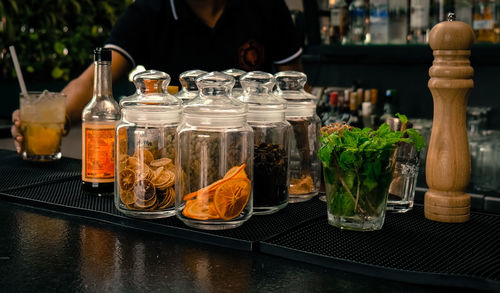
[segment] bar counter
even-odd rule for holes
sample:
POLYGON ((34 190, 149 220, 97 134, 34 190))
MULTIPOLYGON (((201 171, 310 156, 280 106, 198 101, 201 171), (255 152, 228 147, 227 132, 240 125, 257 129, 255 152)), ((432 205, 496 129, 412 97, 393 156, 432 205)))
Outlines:
MULTIPOLYGON (((360 271, 336 269, 331 266, 321 266, 267 254, 257 249, 250 251, 221 247, 121 226, 103 219, 95 220, 90 217, 28 205, 21 202, 10 201, 0 198, 0 285, 2 292, 55 291, 112 292, 150 291, 201 292, 262 292, 275 291, 298 292, 400 292, 447 292, 461 287, 459 283, 450 286, 449 282, 441 286, 432 286, 409 278, 398 281, 393 278, 369 276, 360 271)), ((63 141, 63 156, 77 158, 81 157, 80 130, 76 127, 63 141)), ((0 139, 0 149, 14 149, 11 138, 0 139)), ((486 287, 478 287, 474 289, 498 290, 497 285, 486 287)), ((16 190, 15 185, 8 190, 16 190)), ((369 236, 370 231, 362 234, 369 236)), ((396 245, 399 239, 393 239, 396 245)))

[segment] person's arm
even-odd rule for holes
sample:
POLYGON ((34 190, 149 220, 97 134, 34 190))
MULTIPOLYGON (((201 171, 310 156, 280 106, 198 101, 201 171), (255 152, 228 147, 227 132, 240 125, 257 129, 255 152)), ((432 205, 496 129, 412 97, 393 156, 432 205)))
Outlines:
MULTIPOLYGON (((77 78, 68 83, 68 85, 61 91, 67 95, 66 106, 66 119, 70 118, 70 121, 66 121, 66 125, 73 123, 81 122, 81 113, 92 97, 93 93, 94 65, 92 64, 77 78)), ((112 60, 111 67, 113 83, 125 75, 131 69, 130 63, 120 54, 112 50, 112 60)), ((11 127, 11 131, 16 149, 19 154, 23 151, 22 147, 23 135, 20 129, 20 115, 19 110, 15 110, 12 115, 13 126, 11 127)), ((66 133, 69 131, 69 129, 65 129, 66 133)))

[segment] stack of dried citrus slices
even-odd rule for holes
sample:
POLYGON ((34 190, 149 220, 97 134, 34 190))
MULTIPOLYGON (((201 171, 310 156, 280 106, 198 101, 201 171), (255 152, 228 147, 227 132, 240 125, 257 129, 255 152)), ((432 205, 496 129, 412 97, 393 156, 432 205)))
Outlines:
POLYGON ((188 194, 183 197, 185 201, 185 206, 182 213, 186 217, 198 220, 208 220, 213 219, 230 220, 239 216, 247 204, 251 194, 251 182, 244 170, 247 164, 243 164, 240 166, 235 166, 228 170, 223 178, 195 192, 188 194))
POLYGON ((137 152, 132 156, 124 155, 120 158, 120 170, 118 175, 119 191, 119 195, 122 202, 129 210, 140 210, 149 211, 163 209, 170 207, 175 203, 175 191, 174 187, 175 179, 175 167, 171 158, 164 158, 154 159, 153 154, 149 151, 144 149, 137 152))

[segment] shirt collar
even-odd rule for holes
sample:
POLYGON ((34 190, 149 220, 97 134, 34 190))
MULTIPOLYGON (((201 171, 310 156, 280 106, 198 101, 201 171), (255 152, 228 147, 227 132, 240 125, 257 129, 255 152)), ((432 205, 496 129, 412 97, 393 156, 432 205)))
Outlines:
MULTIPOLYGON (((192 18, 198 19, 198 18, 191 9, 187 3, 183 0, 169 0, 170 2, 171 9, 174 20, 177 21, 181 19, 185 19, 192 18)), ((227 1, 224 13, 225 15, 227 10, 231 10, 233 7, 231 6, 235 6, 238 1, 232 0, 227 0, 227 1)))

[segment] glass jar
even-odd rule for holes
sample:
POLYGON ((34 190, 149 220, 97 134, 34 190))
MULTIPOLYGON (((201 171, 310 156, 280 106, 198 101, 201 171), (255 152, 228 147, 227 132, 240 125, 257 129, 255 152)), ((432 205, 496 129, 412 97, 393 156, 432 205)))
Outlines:
POLYGON ((240 78, 246 73, 246 71, 238 69, 232 68, 233 69, 228 69, 223 71, 223 73, 231 76, 235 79, 235 83, 231 90, 231 95, 233 98, 237 98, 243 94, 243 89, 240 82, 240 78))
POLYGON ((138 91, 133 95, 121 100, 122 118, 116 130, 117 143, 116 150, 115 193, 115 205, 118 210, 128 216, 140 218, 158 218, 171 216, 175 214, 175 184, 176 172, 175 161, 176 157, 175 144, 176 129, 180 122, 182 109, 180 100, 166 92, 171 77, 163 72, 151 70, 134 75, 134 83, 138 91))
POLYGON ((243 95, 238 99, 248 105, 248 112, 247 119, 254 132, 254 165, 253 204, 254 214, 273 214, 288 205, 289 167, 290 147, 291 125, 285 120, 286 101, 275 96, 272 91, 276 82, 272 74, 258 71, 253 71, 242 76, 240 81, 244 90, 243 95))
POLYGON ((197 70, 192 70, 186 71, 180 74, 179 78, 182 88, 175 96, 180 99, 184 103, 194 98, 198 95, 198 88, 196 84, 196 79, 207 72, 206 71, 195 69, 197 70))
POLYGON ((244 103, 230 97, 230 91, 234 83, 234 77, 218 72, 210 72, 199 77, 196 82, 199 89, 199 95, 184 105, 182 123, 178 128, 178 145, 177 170, 178 176, 176 182, 176 205, 177 217, 187 225, 198 229, 217 230, 233 228, 240 226, 252 216, 253 142, 253 131, 246 121, 247 107, 244 103))
POLYGON ((277 88, 276 95, 286 100, 288 104, 286 112, 286 119, 292 126, 293 134, 291 140, 290 173, 289 202, 293 203, 306 201, 318 194, 320 186, 321 166, 317 154, 319 147, 319 130, 322 123, 316 113, 316 105, 314 96, 305 92, 304 88, 307 78, 304 73, 292 71, 284 71, 276 74, 277 88))

